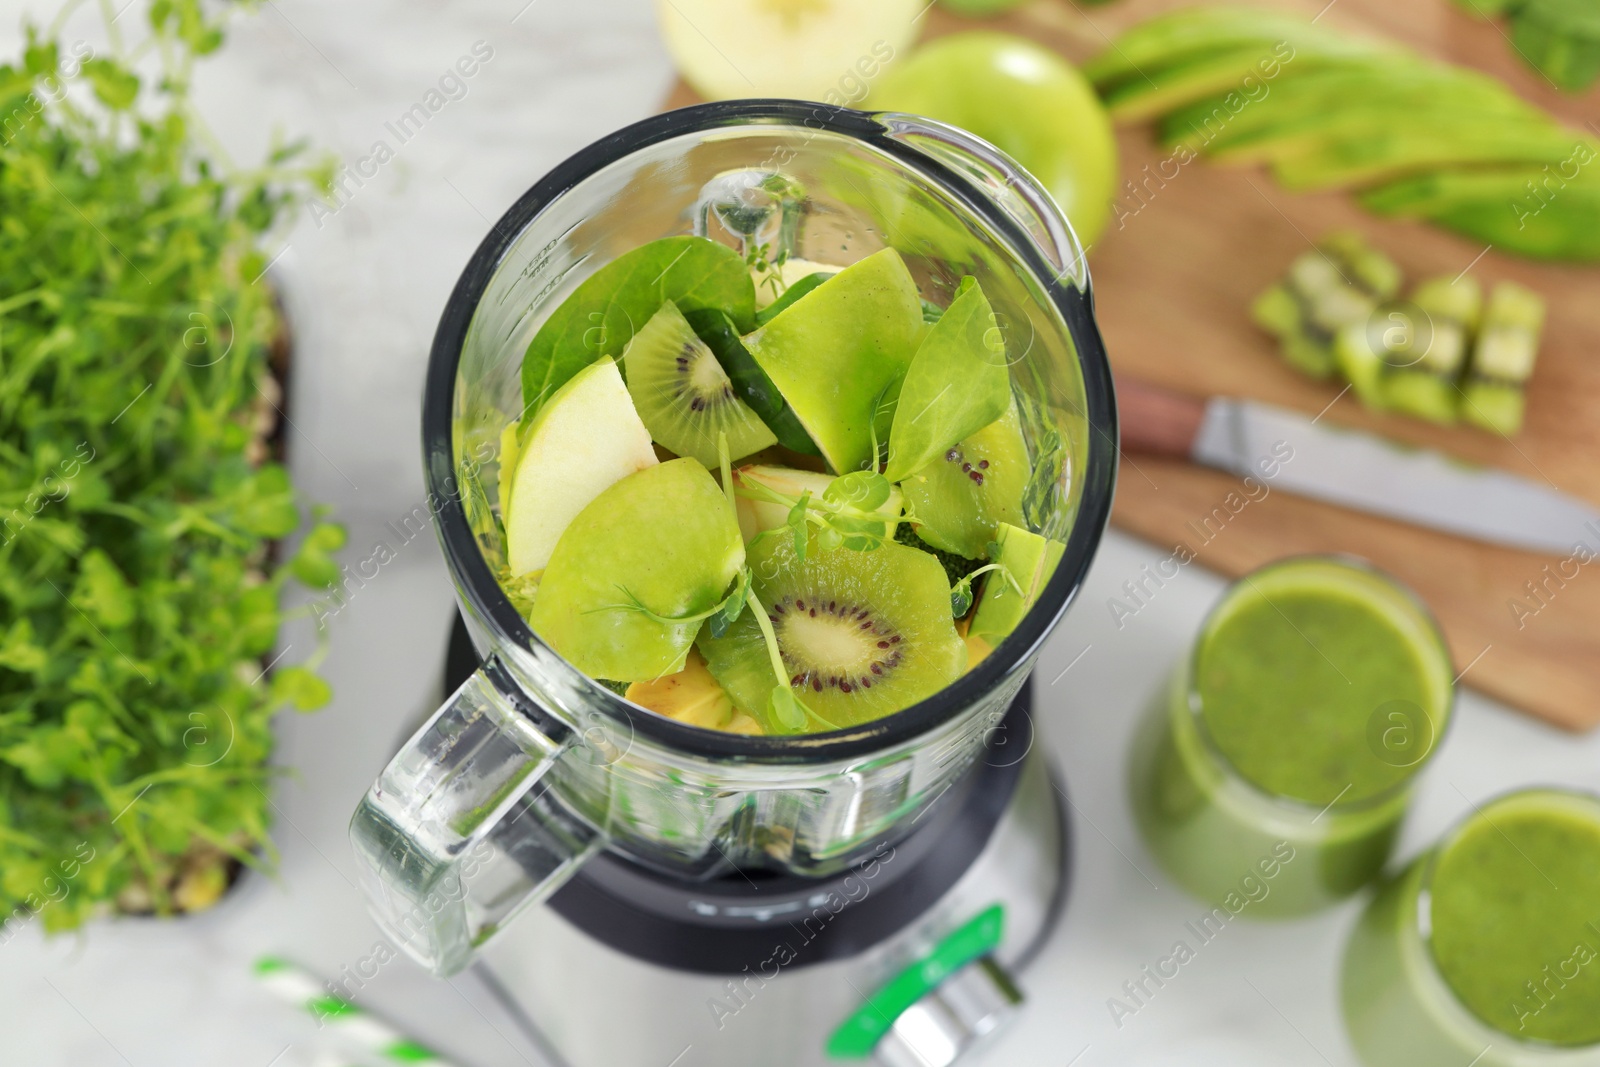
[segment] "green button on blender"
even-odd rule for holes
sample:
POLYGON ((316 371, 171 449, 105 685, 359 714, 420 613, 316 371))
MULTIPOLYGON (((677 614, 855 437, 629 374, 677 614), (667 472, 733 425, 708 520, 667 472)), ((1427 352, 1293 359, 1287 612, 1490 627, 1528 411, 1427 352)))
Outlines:
POLYGON ((831 1035, 826 1048, 830 1056, 842 1059, 864 1059, 870 1056, 880 1041, 905 1011, 969 963, 992 952, 998 945, 1003 932, 1004 909, 998 904, 988 908, 946 936, 925 956, 909 965, 881 987, 831 1035))

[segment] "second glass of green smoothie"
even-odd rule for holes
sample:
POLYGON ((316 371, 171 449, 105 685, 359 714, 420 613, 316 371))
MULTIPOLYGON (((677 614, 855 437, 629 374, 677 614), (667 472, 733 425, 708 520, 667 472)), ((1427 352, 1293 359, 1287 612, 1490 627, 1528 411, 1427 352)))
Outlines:
POLYGON ((1344 899, 1379 876, 1395 842, 1416 775, 1434 751, 1448 724, 1453 706, 1452 660, 1430 612, 1406 588, 1362 562, 1349 557, 1311 556, 1286 559, 1253 572, 1231 585, 1204 623, 1191 650, 1142 724, 1132 753, 1131 788, 1136 818, 1148 844, 1175 881, 1233 915, 1280 917, 1304 914, 1344 899))
POLYGON ((1600 795, 1557 789, 1533 789, 1502 796, 1477 806, 1435 845, 1387 883, 1368 906, 1349 941, 1342 973, 1342 1000, 1349 1034, 1364 1063, 1372 1067, 1596 1067, 1600 1064, 1600 795))

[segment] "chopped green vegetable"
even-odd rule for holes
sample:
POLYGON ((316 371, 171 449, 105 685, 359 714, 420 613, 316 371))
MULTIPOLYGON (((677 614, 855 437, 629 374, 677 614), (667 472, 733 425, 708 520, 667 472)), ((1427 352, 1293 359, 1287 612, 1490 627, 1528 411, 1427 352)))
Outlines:
MULTIPOLYGON (((1335 338, 1346 330, 1364 330, 1379 304, 1396 294, 1400 280, 1398 268, 1384 254, 1366 244, 1357 234, 1340 232, 1326 236, 1314 250, 1302 254, 1292 264, 1287 278, 1260 296, 1252 307, 1252 319, 1280 340, 1283 357, 1293 366, 1312 377, 1324 378, 1334 373, 1336 361, 1335 338)), ((1361 383, 1359 374, 1351 381, 1361 383)))
POLYGON ((988 554, 1000 568, 985 579, 982 597, 969 629, 971 635, 995 647, 1012 632, 1033 605, 1052 576, 1064 552, 1064 544, 1002 522, 988 554))
POLYGON ((329 554, 344 542, 337 527, 316 524, 296 555, 274 561, 271 545, 300 528, 302 515, 285 469, 269 460, 279 392, 268 361, 281 325, 264 274, 263 233, 327 174, 288 166, 294 148, 277 148, 268 167, 240 172, 195 148, 198 122, 187 93, 194 58, 220 45, 222 27, 193 0, 166 0, 150 10, 151 38, 136 49, 161 65, 159 76, 140 81, 123 51, 88 58, 80 45, 69 53, 31 27, 22 63, 0 66, 0 114, 10 115, 0 142, 0 226, 13 252, 0 261, 0 780, 0 915, 61 931, 109 909, 166 914, 214 903, 239 863, 263 863, 269 855, 270 716, 280 706, 308 710, 328 700, 328 686, 305 664, 263 669, 281 627, 280 596, 294 577, 320 585, 341 579, 329 554), (93 95, 52 92, 81 73, 93 95))
MULTIPOLYGON (((1084 69, 1117 119, 1160 117, 1162 138, 1179 152, 1197 153, 1220 162, 1268 164, 1281 185, 1294 190, 1365 189, 1364 202, 1374 211, 1418 217, 1518 254, 1547 259, 1600 260, 1600 176, 1586 169, 1600 152, 1596 139, 1566 126, 1481 72, 1435 62, 1394 45, 1353 37, 1299 16, 1244 7, 1204 6, 1170 12, 1135 25, 1084 69)), ((1560 84, 1581 84, 1600 72, 1600 12, 1590 0, 1509 0, 1522 50, 1560 84)), ((1313 374, 1327 372, 1326 344, 1286 340, 1286 354, 1313 374)), ((1259 310, 1264 324, 1281 309, 1271 301, 1259 310)), ((1462 0, 1485 11, 1491 0, 1462 0)))
POLYGON ((1286 360, 1312 376, 1325 377, 1337 370, 1366 406, 1449 424, 1461 419, 1479 427, 1509 435, 1521 427, 1526 383, 1534 368, 1545 305, 1537 295, 1510 282, 1498 285, 1485 311, 1479 282, 1464 275, 1426 279, 1413 290, 1408 301, 1394 301, 1401 277, 1393 262, 1352 235, 1335 235, 1296 260, 1287 278, 1264 293, 1252 307, 1253 320, 1280 339, 1286 360))
POLYGON ((1507 15, 1511 22, 1510 43, 1522 59, 1560 88, 1569 92, 1580 92, 1591 86, 1600 75, 1600 10, 1589 0, 1456 0, 1460 6, 1484 18, 1507 15))
POLYGON ((1502 282, 1495 287, 1488 302, 1463 391, 1461 410, 1464 420, 1492 432, 1513 435, 1522 427, 1526 384, 1533 372, 1545 314, 1545 302, 1536 294, 1512 282, 1502 282))
POLYGON ((1398 343, 1388 361, 1391 367, 1384 380, 1384 403, 1394 411, 1445 424, 1456 422, 1461 395, 1459 382, 1468 360, 1471 343, 1482 308, 1482 289, 1472 277, 1440 277, 1421 282, 1411 294, 1410 303, 1420 314, 1410 329, 1396 332, 1398 343))

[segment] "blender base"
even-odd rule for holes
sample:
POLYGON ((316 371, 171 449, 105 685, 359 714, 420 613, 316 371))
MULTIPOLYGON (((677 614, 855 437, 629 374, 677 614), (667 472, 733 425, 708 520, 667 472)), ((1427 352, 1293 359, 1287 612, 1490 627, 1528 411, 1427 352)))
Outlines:
MULTIPOLYGON (((1025 686, 977 764, 906 834, 879 847, 866 861, 836 876, 817 879, 761 871, 690 883, 602 852, 545 904, 531 908, 501 933, 478 968, 531 1038, 559 1067, 750 1067, 824 1067, 848 1061, 827 1055, 829 1037, 849 1019, 883 1013, 864 1006, 889 980, 915 973, 930 980, 874 1051, 879 1063, 899 1067, 946 1067, 980 1044, 1022 1000, 1008 978, 1026 965, 1046 942, 1065 902, 1071 853, 1064 797, 1040 753, 1032 752, 1031 684, 1025 686), (951 958, 952 946, 981 926, 992 935, 981 951, 951 958)), ((452 635, 446 686, 476 667, 476 657, 459 621, 452 635)))

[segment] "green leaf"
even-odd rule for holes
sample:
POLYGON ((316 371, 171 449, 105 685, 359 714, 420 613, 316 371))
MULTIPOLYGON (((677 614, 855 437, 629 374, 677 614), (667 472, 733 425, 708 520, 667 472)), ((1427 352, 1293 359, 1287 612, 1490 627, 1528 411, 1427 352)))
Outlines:
POLYGON ((805 724, 805 709, 790 687, 781 681, 772 690, 769 699, 769 711, 773 718, 784 728, 791 731, 801 730, 805 724))
POLYGON ((91 467, 82 469, 69 481, 70 489, 65 502, 70 510, 77 512, 91 511, 100 507, 110 500, 112 495, 110 485, 98 470, 91 467))
POLYGON ((304 544, 324 552, 335 552, 344 548, 347 542, 347 532, 342 524, 319 522, 307 533, 304 544))
POLYGON ((30 28, 28 36, 28 42, 24 50, 24 68, 28 74, 38 77, 56 74, 59 64, 59 46, 55 41, 39 42, 35 36, 35 32, 30 28))
POLYGON ((306 586, 316 589, 330 588, 339 585, 341 578, 341 569, 331 554, 343 548, 346 542, 346 535, 342 525, 320 522, 308 532, 295 555, 287 565, 293 575, 306 586))
POLYGON ((786 519, 786 523, 793 535, 797 562, 804 562, 809 538, 809 525, 807 519, 807 511, 811 496, 810 490, 805 490, 792 507, 786 519))
POLYGON ((722 637, 744 611, 751 589, 751 573, 749 567, 741 569, 732 591, 724 601, 718 610, 707 619, 707 626, 711 636, 715 638, 722 637))
POLYGON ((79 579, 72 596, 73 604, 103 628, 119 628, 131 622, 135 616, 134 599, 132 591, 122 573, 103 550, 95 547, 86 553, 80 562, 79 579))
POLYGON ((108 107, 114 110, 126 110, 132 106, 138 95, 140 83, 138 77, 112 60, 100 58, 85 60, 82 66, 82 74, 87 77, 97 98, 108 107))
POLYGON ((543 402, 578 371, 604 356, 620 357, 635 331, 643 326, 668 299, 684 312, 714 307, 726 311, 740 329, 749 329, 754 319, 754 285, 742 258, 732 249, 702 237, 680 236, 660 239, 635 248, 602 267, 577 287, 536 332, 526 351, 521 371, 525 426, 536 415, 543 402))
POLYGON ((0 749, 0 760, 18 769, 31 787, 39 789, 52 789, 60 785, 77 761, 79 746, 67 731, 58 727, 39 727, 25 740, 0 749))
POLYGON ((921 470, 966 437, 1003 416, 1010 401, 1010 382, 1004 341, 987 299, 973 277, 964 278, 949 308, 929 330, 908 369, 899 394, 889 438, 889 461, 884 476, 892 483, 921 470))
POLYGON ((288 472, 281 465, 269 464, 262 467, 241 485, 234 514, 240 526, 248 532, 267 538, 282 538, 298 527, 300 518, 288 472))
MULTIPOLYGON (((970 608, 973 600, 972 583, 979 576, 990 571, 998 571, 1001 578, 1014 588, 1019 596, 1025 595, 1020 585, 1008 568, 999 563, 991 563, 969 571, 951 586, 951 604, 953 618, 962 618, 970 608)), ((990 558, 997 558, 999 554, 999 543, 990 541, 988 551, 990 558)))
POLYGON ((26 674, 35 674, 44 669, 48 661, 48 654, 44 648, 35 643, 33 628, 30 620, 25 617, 14 621, 0 641, 0 667, 26 674))
POLYGON ((1592 84, 1600 74, 1600 13, 1591 0, 1528 0, 1513 14, 1512 39, 1518 54, 1566 92, 1580 92, 1592 84))
POLYGON ((309 669, 303 666, 280 667, 272 674, 270 690, 273 701, 280 704, 289 703, 298 711, 305 712, 315 710, 326 705, 331 700, 332 692, 328 684, 309 669))
POLYGON ((823 492, 824 500, 835 505, 851 507, 863 512, 875 512, 887 503, 893 490, 890 480, 876 471, 863 470, 842 475, 832 480, 823 492))
POLYGON ((260 656, 268 653, 276 642, 281 618, 277 601, 277 588, 269 583, 246 588, 240 595, 235 610, 236 635, 243 655, 260 656))

